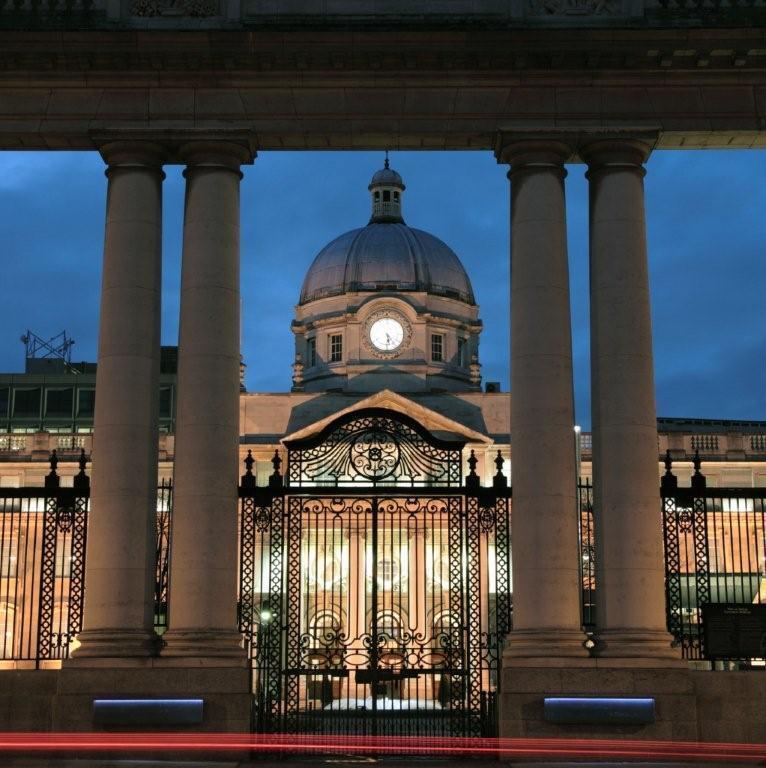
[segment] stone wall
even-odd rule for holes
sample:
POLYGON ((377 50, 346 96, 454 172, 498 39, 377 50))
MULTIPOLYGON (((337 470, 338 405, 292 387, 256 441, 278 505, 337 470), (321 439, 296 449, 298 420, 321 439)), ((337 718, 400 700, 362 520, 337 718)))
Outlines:
MULTIPOLYGON (((516 669, 507 672, 501 706, 501 735, 508 737, 555 737, 698 740, 716 742, 766 743, 766 672, 719 672, 674 670, 584 669, 516 669), (543 698, 547 695, 594 695, 654 696, 657 701, 657 722, 652 726, 558 726, 543 721, 543 698)), ((76 670, 60 687, 59 670, 0 670, 0 731, 46 732, 57 729, 91 730, 90 707, 93 696, 137 694, 150 696, 203 694, 208 700, 206 723, 200 730, 248 730, 249 695, 242 691, 243 677, 239 670, 125 670, 117 671, 76 670), (63 687, 59 694, 56 723, 52 722, 57 688, 63 687)))
POLYGON ((567 669, 522 669, 506 669, 500 707, 500 732, 503 737, 562 737, 644 739, 721 742, 766 743, 766 672, 719 672, 678 669, 601 669, 597 668, 567 669), (547 696, 611 696, 633 697, 648 696, 656 699, 656 723, 648 726, 601 726, 559 725, 546 722, 543 717, 543 699, 547 696))
POLYGON ((38 670, 30 669, 28 670, 0 670, 0 731, 17 731, 42 732, 52 730, 52 711, 53 699, 56 693, 59 670, 38 670))
POLYGON ((643 669, 598 668, 594 665, 580 668, 505 668, 503 675, 503 692, 500 698, 500 736, 511 738, 604 738, 696 741, 698 730, 695 701, 695 690, 689 671, 683 668, 643 669), (647 726, 565 725, 546 722, 543 715, 543 700, 547 696, 599 697, 603 696, 638 697, 655 697, 656 723, 647 726))
POLYGON ((700 740, 709 741, 755 743, 766 743, 766 672, 726 672, 696 671, 690 674, 696 695, 700 740))

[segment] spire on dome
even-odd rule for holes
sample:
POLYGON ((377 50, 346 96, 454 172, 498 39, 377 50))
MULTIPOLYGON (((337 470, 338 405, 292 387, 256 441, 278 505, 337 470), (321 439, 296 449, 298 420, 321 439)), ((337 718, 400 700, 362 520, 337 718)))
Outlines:
POLYGON ((371 194, 372 212, 370 223, 403 223, 401 203, 402 194, 405 190, 405 186, 399 173, 390 168, 388 150, 385 151, 384 168, 374 174, 368 188, 371 194))

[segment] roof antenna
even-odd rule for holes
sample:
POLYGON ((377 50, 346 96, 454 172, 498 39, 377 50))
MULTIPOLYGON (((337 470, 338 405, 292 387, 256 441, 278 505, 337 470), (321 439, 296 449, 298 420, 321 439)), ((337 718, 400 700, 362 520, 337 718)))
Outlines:
POLYGON ((384 167, 386 170, 389 169, 389 159, 388 155, 389 153, 387 149, 385 152, 385 158, 384 167))

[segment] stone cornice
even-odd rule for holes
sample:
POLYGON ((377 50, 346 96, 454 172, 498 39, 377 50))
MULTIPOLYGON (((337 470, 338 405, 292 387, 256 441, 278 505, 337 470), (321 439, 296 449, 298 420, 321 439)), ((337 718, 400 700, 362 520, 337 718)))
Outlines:
POLYGON ((499 134, 559 130, 563 132, 658 132, 657 147, 766 147, 766 32, 762 28, 718 29, 558 29, 430 31, 315 30, 311 35, 297 31, 188 31, 0 32, 0 149, 95 149, 108 136, 174 146, 190 140, 239 141, 251 151, 282 149, 494 149, 499 134))
POLYGON ((0 68, 5 76, 13 71, 81 74, 84 78, 107 72, 198 73, 201 83, 206 76, 233 79, 238 72, 282 73, 299 71, 306 75, 365 71, 388 72, 407 71, 452 72, 549 72, 604 71, 731 70, 766 69, 766 34, 762 28, 594 29, 536 28, 521 29, 453 30, 314 30, 310 36, 297 30, 158 30, 18 31, 0 30, 0 68))

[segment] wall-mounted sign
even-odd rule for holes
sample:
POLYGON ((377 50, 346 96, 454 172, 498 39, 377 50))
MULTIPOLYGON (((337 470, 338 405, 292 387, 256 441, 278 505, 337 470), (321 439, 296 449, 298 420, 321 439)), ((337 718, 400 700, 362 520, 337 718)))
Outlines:
POLYGON ((766 604, 745 604, 709 603, 702 606, 702 614, 705 644, 705 656, 709 659, 741 659, 766 657, 766 604))

